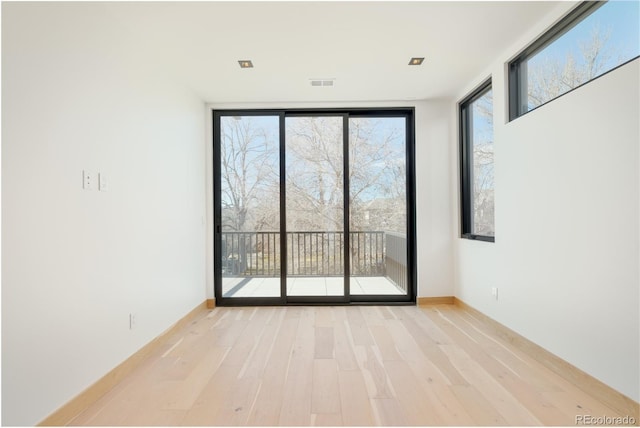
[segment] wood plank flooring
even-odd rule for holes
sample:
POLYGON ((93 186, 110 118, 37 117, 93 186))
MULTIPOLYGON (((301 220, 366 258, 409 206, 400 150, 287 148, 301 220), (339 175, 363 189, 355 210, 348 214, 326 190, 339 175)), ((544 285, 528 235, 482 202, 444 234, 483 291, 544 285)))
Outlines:
POLYGON ((71 425, 147 426, 152 425, 349 426, 483 425, 575 425, 577 415, 622 416, 566 379, 550 371, 525 353, 501 340, 469 312, 453 305, 438 305, 425 308, 405 306, 268 307, 218 308, 206 311, 191 324, 167 339, 166 343, 117 386, 72 421, 71 425))

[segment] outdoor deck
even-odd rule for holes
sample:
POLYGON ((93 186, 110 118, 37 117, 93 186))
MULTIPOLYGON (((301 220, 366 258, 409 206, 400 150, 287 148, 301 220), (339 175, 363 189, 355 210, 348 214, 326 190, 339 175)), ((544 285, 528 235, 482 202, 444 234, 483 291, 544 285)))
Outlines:
MULTIPOLYGON (((338 231, 296 231, 286 233, 286 244, 287 296, 344 296, 345 248, 348 252, 351 295, 407 295, 406 236, 397 233, 380 231, 351 231, 347 241, 344 232, 338 231)), ((246 232, 222 232, 222 293, 224 298, 257 297, 281 297, 280 269, 283 257, 280 250, 280 232, 250 231, 246 232)))
MULTIPOLYGON (((280 297, 280 278, 274 277, 224 277, 223 282, 223 297, 280 297)), ((343 277, 290 277, 287 284, 287 295, 292 296, 340 296, 344 294, 343 277)), ((385 277, 350 277, 350 289, 352 295, 402 295, 407 293, 385 277)))

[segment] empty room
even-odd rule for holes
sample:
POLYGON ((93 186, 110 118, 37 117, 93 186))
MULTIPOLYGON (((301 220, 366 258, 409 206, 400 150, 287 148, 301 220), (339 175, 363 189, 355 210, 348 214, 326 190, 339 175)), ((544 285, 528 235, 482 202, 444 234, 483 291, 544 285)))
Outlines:
POLYGON ((639 1, 402 1, 2 2, 1 127, 2 233, 2 426, 638 426, 640 414, 640 2, 639 1))

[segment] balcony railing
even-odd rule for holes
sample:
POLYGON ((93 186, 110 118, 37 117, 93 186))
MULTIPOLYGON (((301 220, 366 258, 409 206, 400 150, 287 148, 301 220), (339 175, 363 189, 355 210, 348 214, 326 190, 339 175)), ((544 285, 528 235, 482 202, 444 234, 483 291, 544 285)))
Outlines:
MULTIPOLYGON (((406 291, 406 239, 404 235, 380 231, 354 231, 349 234, 350 240, 349 255, 351 276, 387 277, 400 288, 406 291)), ((221 234, 222 246, 223 276, 274 277, 280 276, 281 255, 280 244, 280 232, 225 232, 221 234)), ((287 257, 287 276, 344 276, 344 232, 326 231, 298 231, 286 233, 287 257)))

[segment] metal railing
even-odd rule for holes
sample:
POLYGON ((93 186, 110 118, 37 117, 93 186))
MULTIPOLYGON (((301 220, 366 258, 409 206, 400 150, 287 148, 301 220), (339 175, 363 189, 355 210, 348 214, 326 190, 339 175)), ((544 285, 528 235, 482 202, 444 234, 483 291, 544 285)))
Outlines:
MULTIPOLYGON (((352 231, 350 235, 349 259, 351 276, 384 276, 391 280, 400 288, 406 291, 407 282, 406 261, 406 237, 400 234, 380 231, 352 231)), ((279 232, 221 232, 221 259, 223 263, 222 270, 224 276, 280 277, 281 253, 279 232)), ((287 276, 344 276, 344 253, 345 249, 344 232, 332 231, 298 231, 286 233, 287 253, 287 276)))
POLYGON ((223 265, 222 268, 223 275, 252 276, 266 276, 273 277, 280 276, 280 232, 222 232, 221 248, 223 265))

